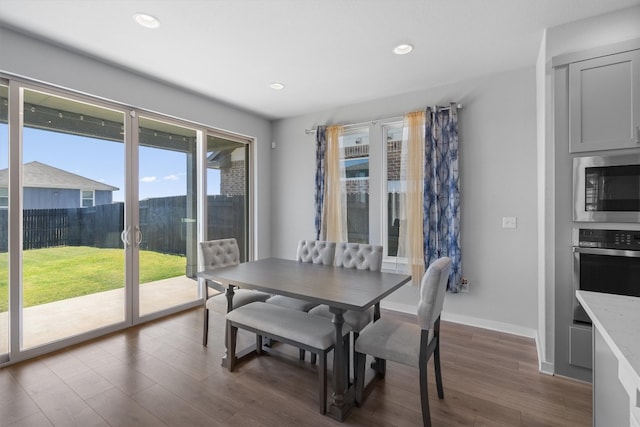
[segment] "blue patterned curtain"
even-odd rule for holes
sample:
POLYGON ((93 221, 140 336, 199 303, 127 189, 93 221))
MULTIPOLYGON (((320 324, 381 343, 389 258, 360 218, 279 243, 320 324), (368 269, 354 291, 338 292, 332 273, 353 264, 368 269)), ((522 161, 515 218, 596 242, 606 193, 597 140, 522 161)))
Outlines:
POLYGON ((451 292, 455 293, 459 292, 462 278, 460 238, 460 187, 459 183, 457 109, 454 103, 449 109, 427 108, 425 133, 424 210, 424 243, 425 265, 429 265, 441 256, 449 256, 452 260, 452 268, 447 289, 451 292))
POLYGON ((316 165, 315 188, 315 222, 316 240, 321 240, 323 206, 324 202, 325 181, 326 135, 326 126, 318 126, 316 134, 316 165))

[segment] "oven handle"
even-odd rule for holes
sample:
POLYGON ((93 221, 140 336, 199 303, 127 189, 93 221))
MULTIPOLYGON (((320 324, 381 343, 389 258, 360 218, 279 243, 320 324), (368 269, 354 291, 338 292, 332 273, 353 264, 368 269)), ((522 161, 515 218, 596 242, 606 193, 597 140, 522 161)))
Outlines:
POLYGON ((588 254, 601 255, 629 257, 640 258, 640 251, 630 250, 611 249, 595 248, 573 247, 573 253, 588 254))

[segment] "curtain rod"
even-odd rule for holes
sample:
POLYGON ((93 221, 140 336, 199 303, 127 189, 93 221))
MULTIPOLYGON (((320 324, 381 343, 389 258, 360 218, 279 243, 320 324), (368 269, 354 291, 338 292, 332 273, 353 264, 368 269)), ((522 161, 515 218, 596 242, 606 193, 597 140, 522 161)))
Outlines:
MULTIPOLYGON (((347 127, 351 127, 356 126, 367 124, 375 124, 379 121, 384 121, 401 118, 403 116, 393 116, 395 117, 390 117, 371 120, 343 125, 343 126, 347 127)), ((315 134, 317 131, 317 127, 310 129, 305 129, 305 134, 309 135, 310 134, 315 134)), ((448 110, 452 107, 448 106, 443 107, 439 106, 434 106, 433 108, 441 110, 448 110)), ((462 109, 462 104, 458 103, 456 106, 456 109, 462 109)))

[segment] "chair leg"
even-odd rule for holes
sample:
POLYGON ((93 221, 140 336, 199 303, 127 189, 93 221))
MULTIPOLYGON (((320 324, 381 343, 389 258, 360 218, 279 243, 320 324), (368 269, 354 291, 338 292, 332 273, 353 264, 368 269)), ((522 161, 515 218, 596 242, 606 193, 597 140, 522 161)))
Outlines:
POLYGON ((441 372, 441 368, 439 348, 439 339, 434 350, 434 362, 436 381, 438 397, 442 400, 444 397, 443 386, 441 372))
POLYGON ((428 369, 427 364, 427 360, 423 360, 421 358, 419 367, 420 375, 420 392, 422 412, 423 422, 424 427, 431 427, 430 411, 429 407, 428 388, 427 371, 428 369))
MULTIPOLYGON (((327 395, 327 356, 326 352, 320 352, 320 362, 318 367, 319 385, 319 407, 320 413, 324 415, 326 413, 327 395)), ((314 355, 316 353, 311 353, 314 355)))
POLYGON ((232 326, 231 322, 227 321, 226 323, 227 337, 227 358, 228 356, 227 364, 229 371, 232 372, 235 367, 236 357, 236 350, 237 334, 238 328, 232 326))
POLYGON ((208 341, 208 335, 209 315, 209 311, 206 307, 204 310, 204 315, 203 336, 203 346, 207 347, 208 341))
POLYGON ((353 366, 353 371, 354 383, 356 382, 357 378, 357 372, 356 368, 357 364, 357 357, 355 351, 355 343, 359 335, 359 333, 354 331, 350 335, 354 336, 353 337, 353 346, 352 348, 354 349, 351 359, 350 357, 352 368, 353 366))
MULTIPOLYGON (((344 383, 348 389, 351 384, 350 381, 350 367, 351 363, 350 350, 350 334, 346 334, 343 339, 343 347, 346 360, 348 360, 347 366, 345 368, 345 372, 344 383)), ((355 377, 355 364, 354 366, 354 379, 355 377)))
POLYGON ((355 353, 356 361, 354 376, 355 376, 355 404, 359 407, 362 405, 363 401, 364 384, 365 374, 366 354, 353 352, 355 353))

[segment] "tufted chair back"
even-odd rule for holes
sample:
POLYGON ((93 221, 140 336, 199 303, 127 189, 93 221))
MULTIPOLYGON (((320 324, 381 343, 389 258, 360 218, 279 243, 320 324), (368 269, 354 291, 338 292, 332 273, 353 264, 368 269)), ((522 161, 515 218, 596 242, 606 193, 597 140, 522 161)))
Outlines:
POLYGON ((201 249, 201 259, 204 270, 210 270, 222 267, 236 265, 240 263, 239 247, 235 238, 228 238, 226 239, 204 241, 200 243, 201 249))
POLYGON ((380 271, 382 265, 383 247, 379 245, 375 245, 352 243, 346 243, 342 242, 337 244, 335 261, 335 265, 339 267, 352 268, 363 270, 380 271))
POLYGON ((298 244, 296 257, 298 261, 303 262, 317 264, 329 265, 333 263, 335 254, 336 246, 335 242, 304 240, 300 240, 298 244))
POLYGON ((432 263, 428 268, 421 281, 420 295, 420 299, 417 312, 418 320, 421 329, 429 330, 433 328, 434 323, 441 314, 449 276, 451 269, 452 260, 448 257, 441 257, 432 263))

